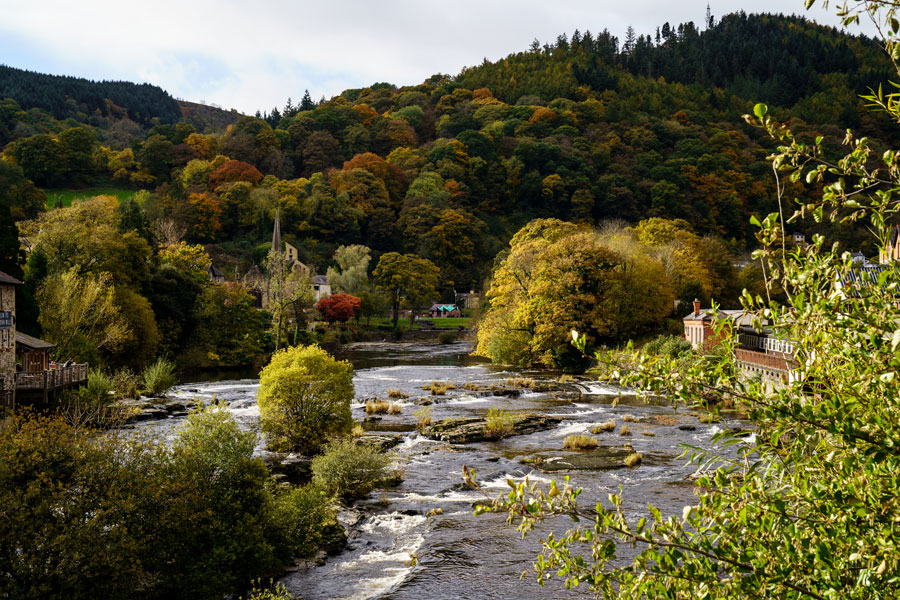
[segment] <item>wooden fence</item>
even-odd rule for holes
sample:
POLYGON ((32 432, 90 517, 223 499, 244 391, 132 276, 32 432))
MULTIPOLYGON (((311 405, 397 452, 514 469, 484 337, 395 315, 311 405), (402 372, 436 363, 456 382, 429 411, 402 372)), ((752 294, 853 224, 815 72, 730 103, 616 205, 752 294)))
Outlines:
POLYGON ((74 364, 67 367, 61 365, 53 369, 34 372, 21 372, 16 374, 16 390, 41 390, 52 391, 87 381, 89 368, 88 364, 74 364))

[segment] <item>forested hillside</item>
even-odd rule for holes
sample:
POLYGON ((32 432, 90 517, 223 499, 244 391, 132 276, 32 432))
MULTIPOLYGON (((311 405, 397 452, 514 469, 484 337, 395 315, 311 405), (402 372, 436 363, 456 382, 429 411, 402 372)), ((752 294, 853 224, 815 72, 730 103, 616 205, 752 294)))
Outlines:
POLYGON ((180 120, 181 112, 173 97, 157 86, 120 81, 105 81, 97 82, 75 77, 42 74, 0 65, 0 97, 11 98, 23 106, 45 110, 58 120, 96 113, 105 117, 113 116, 119 110, 134 121, 145 125, 156 119, 166 124, 180 120))
MULTIPOLYGON (((218 267, 233 276, 263 265, 277 209, 285 239, 299 248, 301 261, 324 274, 340 245, 361 244, 372 249, 372 266, 387 252, 413 253, 434 262, 440 270, 439 290, 445 297, 483 285, 515 231, 537 217, 595 225, 616 219, 632 225, 645 218, 675 219, 694 236, 715 241, 691 246, 715 249, 716 256, 693 256, 704 268, 683 277, 675 298, 709 300, 715 262, 727 264, 756 245, 748 225, 751 215, 766 215, 777 205, 774 179, 766 157, 774 148, 769 140, 742 120, 755 101, 765 101, 803 137, 825 136, 827 150, 837 153, 847 124, 872 137, 875 146, 887 138, 888 123, 865 113, 859 95, 886 73, 890 63, 870 39, 854 37, 793 17, 736 14, 699 29, 692 24, 661 26, 659 38, 632 34, 623 43, 608 33, 579 33, 462 71, 457 77, 436 75, 419 85, 403 87, 380 83, 316 103, 309 99, 255 116, 242 116, 221 134, 204 130, 205 124, 166 117, 170 98, 162 91, 128 108, 129 119, 93 124, 91 119, 54 118, 40 110, 40 97, 0 101, 0 141, 5 141, 0 194, 16 218, 33 218, 40 207, 38 188, 108 183, 139 190, 128 217, 108 217, 110 226, 124 230, 138 222, 150 248, 161 239, 204 244, 218 267), (115 129, 127 121, 138 128, 127 136, 115 129), (146 133, 136 119, 154 119, 146 133)), ((808 222, 794 225, 804 233, 820 232, 852 249, 873 252, 852 224, 830 227, 808 222)), ((61 104, 81 115, 94 110, 101 118, 129 102, 112 93, 118 84, 108 84, 110 103, 99 86, 89 100, 61 104)), ((146 297, 158 259, 151 252, 140 267, 129 266, 130 289, 146 297)), ((47 91, 55 104, 66 98, 65 78, 47 79, 47 91)), ((808 193, 800 184, 786 183, 785 198, 802 198, 808 193)))

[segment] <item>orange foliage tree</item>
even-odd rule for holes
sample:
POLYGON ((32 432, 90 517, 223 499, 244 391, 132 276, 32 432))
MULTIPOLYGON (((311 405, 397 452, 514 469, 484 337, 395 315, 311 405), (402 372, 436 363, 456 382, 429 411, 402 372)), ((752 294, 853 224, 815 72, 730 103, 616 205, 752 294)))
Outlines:
POLYGON ((360 308, 361 302, 360 298, 346 293, 336 294, 320 299, 316 306, 316 308, 322 315, 328 323, 345 322, 355 316, 358 312, 360 308))

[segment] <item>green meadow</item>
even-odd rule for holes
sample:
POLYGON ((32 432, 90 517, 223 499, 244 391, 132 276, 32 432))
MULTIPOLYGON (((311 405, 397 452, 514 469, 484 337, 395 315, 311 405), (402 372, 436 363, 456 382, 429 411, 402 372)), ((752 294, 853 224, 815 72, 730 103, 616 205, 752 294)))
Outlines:
POLYGON ((56 208, 62 206, 70 206, 75 199, 88 198, 101 195, 110 195, 114 196, 121 201, 133 195, 137 190, 111 187, 92 187, 80 189, 44 189, 46 195, 48 208, 56 208))

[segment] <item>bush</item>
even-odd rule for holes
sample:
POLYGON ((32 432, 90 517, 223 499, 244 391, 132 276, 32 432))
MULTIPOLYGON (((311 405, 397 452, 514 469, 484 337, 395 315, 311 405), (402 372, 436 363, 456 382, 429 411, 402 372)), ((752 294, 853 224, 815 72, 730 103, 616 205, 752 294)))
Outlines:
POLYGON ((58 417, 30 417, 19 413, 0 423, 0 586, 1 598, 170 598, 174 599, 219 598, 238 591, 253 579, 279 571, 295 557, 313 555, 336 524, 326 494, 310 486, 275 495, 265 464, 252 456, 256 435, 241 431, 227 411, 214 407, 192 412, 169 446, 133 435, 117 436, 115 432, 96 433, 71 427, 58 417))
POLYGON ((442 344, 449 344, 455 342, 457 339, 457 333, 450 331, 442 331, 438 336, 438 341, 442 344))
POLYGON ((485 418, 485 434, 489 437, 495 439, 500 439, 508 436, 513 433, 516 420, 514 416, 501 409, 492 408, 487 411, 485 418))
POLYGON ((141 382, 141 378, 130 369, 124 368, 115 372, 111 380, 117 398, 128 399, 134 399, 140 397, 141 382))
POLYGON ((599 444, 596 440, 586 435, 581 434, 577 435, 570 435, 565 437, 563 447, 564 450, 573 450, 578 451, 589 450, 597 448, 599 444))
POLYGON ((340 439, 332 442, 327 445, 323 454, 314 458, 312 462, 313 483, 331 495, 347 499, 364 497, 389 475, 390 458, 371 446, 357 445, 348 439, 340 439))
POLYGON ((317 453, 329 438, 350 432, 353 426, 350 406, 354 393, 351 365, 345 361, 338 361, 320 347, 314 345, 287 348, 275 353, 270 362, 261 372, 258 399, 260 414, 260 425, 267 438, 268 447, 281 451, 298 451, 307 455, 317 453))
POLYGON ((108 406, 114 399, 114 388, 112 379, 104 373, 98 369, 91 369, 85 386, 78 389, 78 397, 81 401, 93 406, 108 406))
POLYGON ((143 371, 143 380, 145 393, 152 395, 157 395, 161 394, 177 384, 177 379, 175 375, 175 364, 163 358, 160 358, 143 371))
POLYGON ((682 337, 671 335, 662 335, 644 345, 643 351, 648 354, 666 356, 672 358, 677 358, 693 350, 690 343, 682 337))

